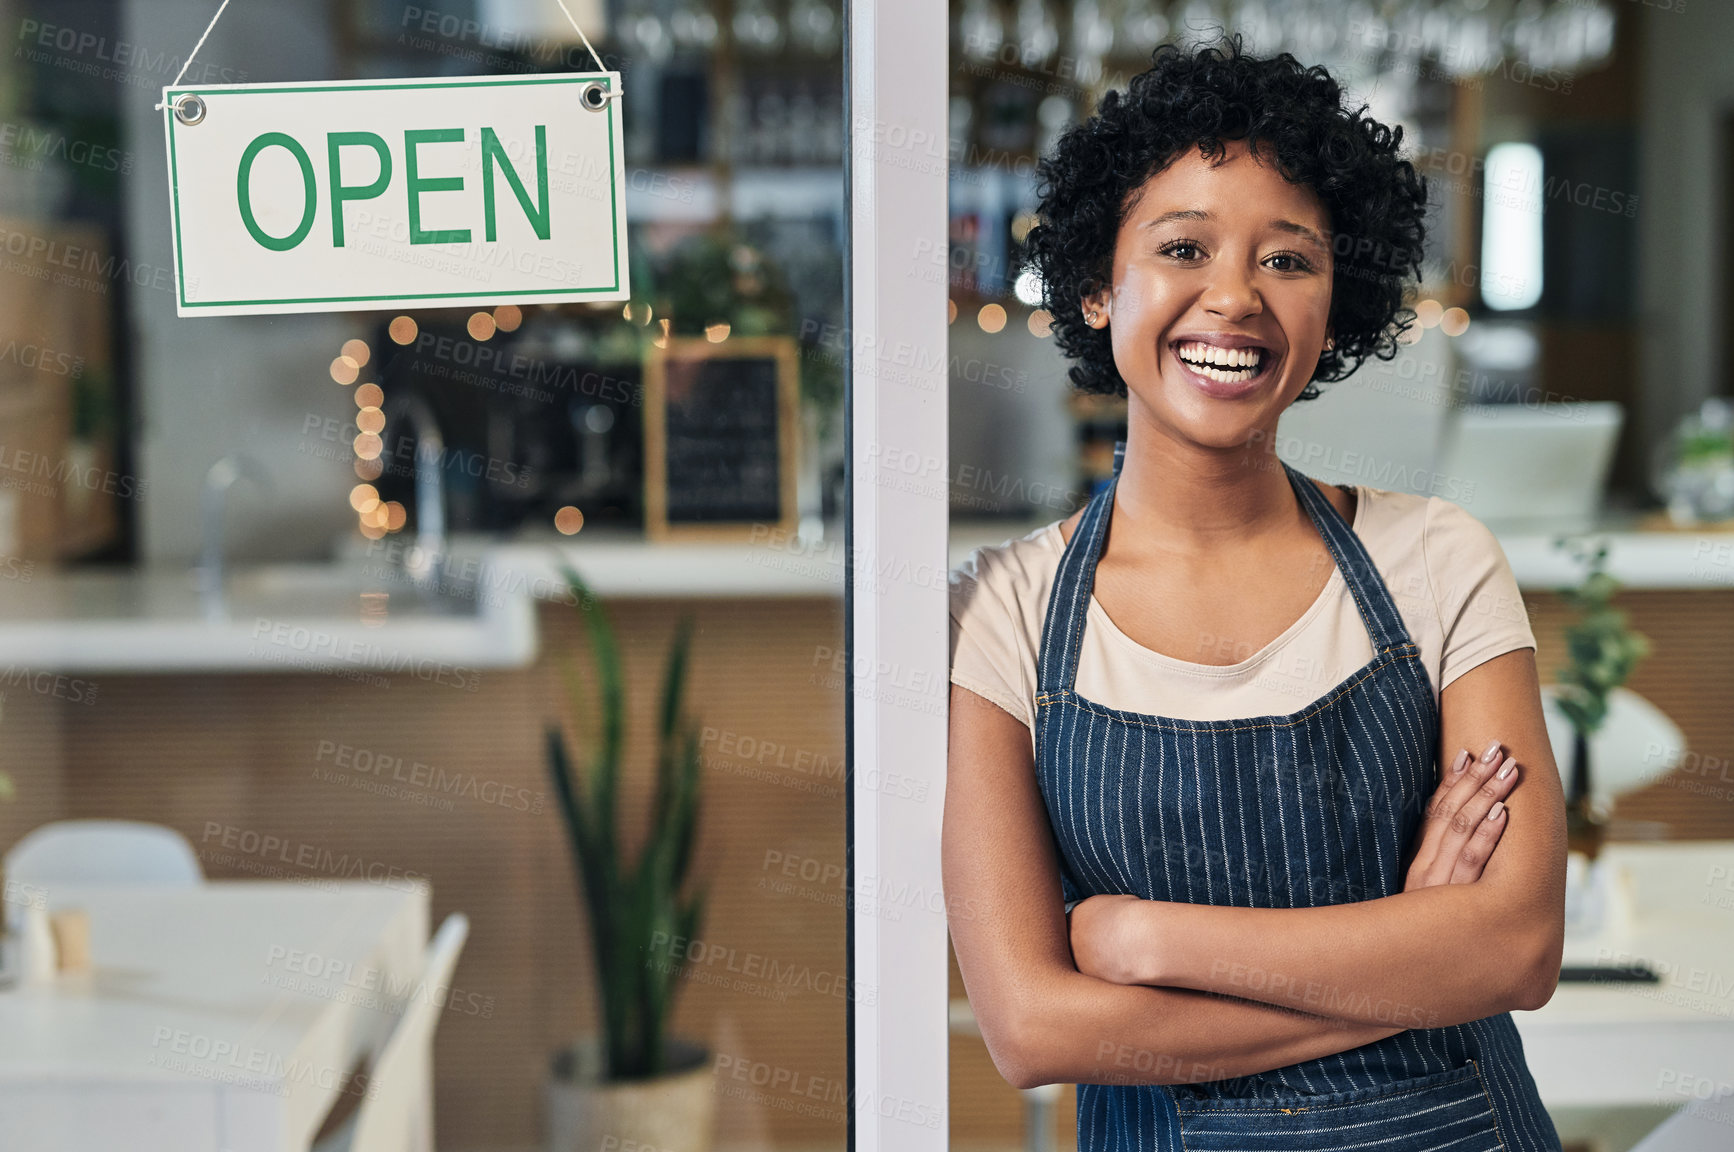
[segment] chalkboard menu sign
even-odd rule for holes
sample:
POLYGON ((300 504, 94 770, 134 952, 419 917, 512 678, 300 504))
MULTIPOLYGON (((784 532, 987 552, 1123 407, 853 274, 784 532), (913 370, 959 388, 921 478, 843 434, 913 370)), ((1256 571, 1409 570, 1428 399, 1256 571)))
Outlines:
POLYGON ((756 528, 774 527, 792 531, 796 522, 798 375, 796 344, 788 337, 756 337, 723 340, 670 338, 666 348, 652 348, 645 369, 645 501, 647 534, 653 538, 748 538, 756 528))

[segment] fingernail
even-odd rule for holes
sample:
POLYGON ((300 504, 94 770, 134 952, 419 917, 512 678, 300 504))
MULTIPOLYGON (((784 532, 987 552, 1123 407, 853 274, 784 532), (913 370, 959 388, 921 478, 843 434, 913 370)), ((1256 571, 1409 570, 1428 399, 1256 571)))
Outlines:
POLYGON ((1510 776, 1515 767, 1515 763, 1514 759, 1507 759, 1503 765, 1496 774, 1496 778, 1502 780, 1510 776))
POLYGON ((1500 748, 1500 742, 1496 739, 1490 743, 1490 744, 1481 756, 1481 760, 1487 763, 1491 764, 1494 760, 1500 748))
POLYGON ((1467 749, 1461 749, 1454 760, 1452 767, 1452 775, 1461 774, 1468 762, 1469 758, 1469 753, 1467 749))
POLYGON ((1504 809, 1503 801, 1496 801, 1491 808, 1487 817, 1489 821, 1497 820, 1500 816, 1504 809))

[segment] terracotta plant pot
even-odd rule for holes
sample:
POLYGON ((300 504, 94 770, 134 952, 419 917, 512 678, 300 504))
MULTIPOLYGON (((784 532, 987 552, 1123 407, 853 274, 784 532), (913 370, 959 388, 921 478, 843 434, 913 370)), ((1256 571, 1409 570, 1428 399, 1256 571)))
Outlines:
POLYGON ((610 1081, 598 1077, 602 1064, 599 1038, 588 1037, 555 1055, 545 1091, 548 1152, 712 1152, 716 1109, 711 1054, 702 1046, 672 1037, 668 1040, 668 1073, 649 1079, 610 1081))

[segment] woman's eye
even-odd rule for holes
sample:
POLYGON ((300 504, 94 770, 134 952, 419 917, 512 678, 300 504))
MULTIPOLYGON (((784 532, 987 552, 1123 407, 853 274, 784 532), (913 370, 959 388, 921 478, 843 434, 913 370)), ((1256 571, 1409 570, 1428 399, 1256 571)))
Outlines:
POLYGON ((1160 250, 1163 255, 1169 256, 1188 262, 1196 257, 1199 247, 1196 243, 1188 241, 1175 241, 1166 245, 1160 250))
POLYGON ((1267 263, 1271 263, 1275 270, 1282 272, 1299 271, 1311 271, 1311 266, 1306 261, 1297 255, 1290 253, 1278 253, 1269 258, 1267 263))

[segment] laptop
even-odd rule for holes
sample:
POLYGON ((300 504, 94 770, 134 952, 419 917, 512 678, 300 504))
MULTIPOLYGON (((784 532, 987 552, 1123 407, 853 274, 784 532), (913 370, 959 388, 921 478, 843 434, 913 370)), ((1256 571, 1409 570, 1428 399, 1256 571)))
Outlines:
POLYGON ((1604 492, 1625 412, 1619 402, 1579 401, 1537 405, 1519 404, 1469 405, 1457 410, 1447 428, 1437 470, 1441 476, 1453 479, 1451 499, 1495 531, 1572 532, 1594 529, 1601 514, 1604 492))

